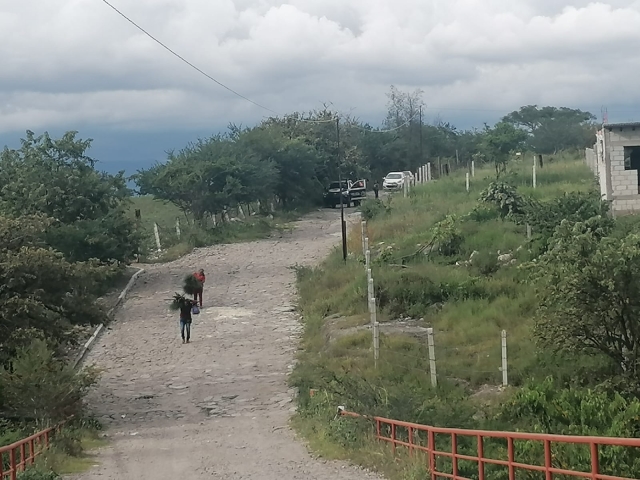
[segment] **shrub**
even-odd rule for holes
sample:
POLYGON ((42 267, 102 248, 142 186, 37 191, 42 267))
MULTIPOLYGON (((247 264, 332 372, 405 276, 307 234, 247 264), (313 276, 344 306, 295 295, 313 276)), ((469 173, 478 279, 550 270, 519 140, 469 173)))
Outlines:
POLYGON ((20 472, 17 476, 17 480, 56 480, 60 478, 58 474, 52 471, 45 469, 41 467, 31 467, 24 471, 25 472, 20 472))
POLYGON ((480 274, 486 276, 492 275, 498 271, 500 267, 497 254, 495 253, 484 251, 477 254, 473 256, 472 263, 473 268, 480 274))
POLYGON ((55 358, 53 352, 44 340, 34 340, 29 347, 19 349, 17 354, 11 363, 11 368, 0 367, 0 409, 6 417, 21 421, 59 421, 81 413, 83 405, 82 401, 87 391, 97 380, 98 374, 96 370, 89 368, 78 373, 71 365, 62 360, 55 358))
POLYGON ((492 182, 487 189, 482 192, 479 199, 484 203, 492 205, 498 208, 501 217, 506 218, 507 216, 520 215, 525 213, 526 200, 517 192, 515 187, 503 182, 492 182))
POLYGON ((378 217, 389 212, 390 210, 390 205, 385 204, 382 200, 378 199, 368 199, 363 202, 360 209, 362 216, 365 220, 370 220, 374 218, 378 217))

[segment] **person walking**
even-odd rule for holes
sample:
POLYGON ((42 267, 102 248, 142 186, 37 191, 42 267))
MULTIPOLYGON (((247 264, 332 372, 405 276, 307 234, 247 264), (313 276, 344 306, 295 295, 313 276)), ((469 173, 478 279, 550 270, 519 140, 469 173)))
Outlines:
POLYGON ((196 289, 194 293, 194 301, 197 306, 199 298, 199 305, 201 309, 203 305, 203 288, 206 278, 204 270, 201 269, 193 275, 200 284, 200 288, 196 289))
POLYGON ((185 298, 180 307, 180 329, 182 341, 183 344, 190 342, 190 335, 192 319, 192 310, 195 303, 190 300, 185 298))
POLYGON ((376 181, 373 186, 373 188, 375 199, 378 199, 379 197, 379 186, 377 181, 376 181))

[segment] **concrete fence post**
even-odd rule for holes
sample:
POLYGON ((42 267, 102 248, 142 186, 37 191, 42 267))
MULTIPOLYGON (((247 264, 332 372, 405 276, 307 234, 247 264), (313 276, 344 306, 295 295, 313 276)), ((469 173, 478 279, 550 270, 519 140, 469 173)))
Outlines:
POLYGON ((501 335, 501 340, 502 352, 501 356, 502 360, 502 383, 504 387, 508 386, 508 373, 507 350, 507 334, 506 330, 502 330, 501 335))
POLYGON ((433 328, 427 328, 428 342, 429 366, 432 387, 437 387, 436 359, 435 356, 435 346, 434 341, 433 328))
POLYGON ((475 161, 471 161, 471 176, 474 177, 475 177, 475 161))
POLYGON ((468 172, 466 174, 466 191, 469 192, 470 188, 470 176, 468 172))
POLYGON ((363 256, 367 250, 366 245, 366 221, 362 219, 361 224, 361 234, 362 248, 363 256))
POLYGON ((370 255, 370 250, 367 249, 365 252, 365 270, 370 270, 370 264, 371 260, 370 255))
POLYGON ((432 162, 428 162, 427 165, 427 179, 428 181, 432 181, 431 163, 432 162))
POLYGON ((526 232, 527 238, 529 241, 532 237, 532 228, 530 224, 527 224, 526 227, 526 232))
POLYGON ((159 233, 159 229, 157 223, 154 222, 154 233, 157 249, 158 253, 162 252, 161 251, 161 246, 159 233))
POLYGON ((181 235, 180 220, 178 216, 176 219, 176 234, 178 239, 182 238, 181 237, 181 235))

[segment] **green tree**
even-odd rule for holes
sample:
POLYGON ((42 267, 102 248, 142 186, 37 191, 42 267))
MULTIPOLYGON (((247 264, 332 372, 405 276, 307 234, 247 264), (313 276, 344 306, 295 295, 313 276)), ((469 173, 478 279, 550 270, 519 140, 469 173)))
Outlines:
POLYGON ((518 149, 522 147, 527 137, 526 132, 516 128, 511 124, 503 121, 498 123, 492 128, 486 125, 481 146, 484 156, 494 163, 497 178, 506 173, 509 160, 518 149))
POLYGON ((576 352, 592 355, 604 355, 610 359, 618 374, 624 375, 638 386, 638 371, 640 359, 640 244, 640 235, 633 233, 622 236, 609 236, 612 222, 601 217, 595 217, 584 222, 573 223, 565 220, 560 224, 550 242, 548 250, 533 267, 539 290, 540 300, 540 313, 535 332, 542 345, 559 351, 576 352))
POLYGON ((102 266, 94 262, 81 262, 71 263, 45 243, 44 233, 52 221, 43 217, 23 216, 17 219, 0 216, 0 308, 0 364, 5 363, 15 354, 16 350, 36 337, 46 338, 63 346, 74 343, 77 338, 74 326, 100 323, 107 320, 106 313, 96 305, 95 293, 102 282, 113 273, 114 267, 102 266))
POLYGON ((73 260, 83 261, 93 257, 105 262, 115 260, 123 262, 129 260, 137 248, 139 240, 135 233, 134 223, 125 215, 130 195, 123 173, 112 175, 96 170, 94 160, 85 154, 92 141, 76 139, 76 132, 68 132, 59 139, 54 140, 46 133, 37 137, 29 130, 18 150, 4 149, 0 155, 0 212, 17 218, 22 215, 43 214, 54 220, 50 226, 50 244, 73 260), (64 232, 57 232, 58 227, 64 232))
POLYGON ((503 121, 526 131, 528 135, 528 146, 535 152, 546 154, 556 153, 557 151, 574 148, 582 148, 592 145, 594 141, 595 123, 596 118, 592 113, 576 109, 546 106, 541 108, 535 105, 527 105, 505 116, 503 121))

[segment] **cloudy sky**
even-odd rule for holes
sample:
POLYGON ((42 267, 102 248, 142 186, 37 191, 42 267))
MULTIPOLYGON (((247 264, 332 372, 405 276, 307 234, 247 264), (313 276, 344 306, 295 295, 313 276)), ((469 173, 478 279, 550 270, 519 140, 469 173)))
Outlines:
MULTIPOLYGON (((387 92, 391 83, 403 90, 423 89, 427 121, 438 116, 463 128, 493 121, 524 104, 567 106, 590 110, 598 115, 605 104, 611 121, 640 120, 640 0, 612 0, 597 2, 583 0, 196 0, 108 0, 153 35, 219 81, 270 110, 280 113, 318 108, 324 103, 378 125, 384 116, 387 92)), ((182 147, 187 141, 224 129, 230 121, 251 126, 272 113, 238 97, 191 69, 135 28, 101 0, 0 0, 0 144, 15 146, 26 129, 57 134, 69 129, 79 130, 81 136, 95 138, 92 153, 109 170, 126 166, 129 171, 165 157, 165 150, 182 147)))

